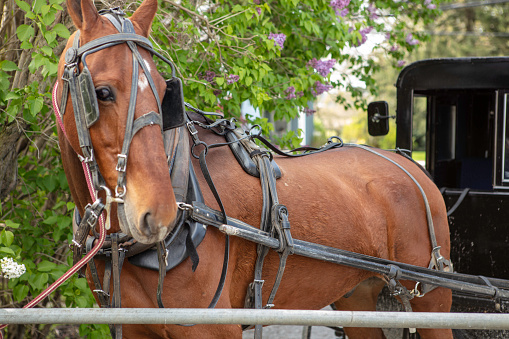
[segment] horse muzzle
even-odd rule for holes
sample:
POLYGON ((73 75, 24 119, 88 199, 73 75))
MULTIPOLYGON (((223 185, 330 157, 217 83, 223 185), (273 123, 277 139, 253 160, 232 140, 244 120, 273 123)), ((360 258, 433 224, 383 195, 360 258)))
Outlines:
POLYGON ((177 205, 173 206, 157 206, 157 208, 137 208, 138 204, 133 204, 127 196, 124 204, 119 204, 117 210, 120 227, 123 233, 131 236, 140 243, 149 244, 156 243, 165 239, 173 228, 176 222, 177 210, 177 205))

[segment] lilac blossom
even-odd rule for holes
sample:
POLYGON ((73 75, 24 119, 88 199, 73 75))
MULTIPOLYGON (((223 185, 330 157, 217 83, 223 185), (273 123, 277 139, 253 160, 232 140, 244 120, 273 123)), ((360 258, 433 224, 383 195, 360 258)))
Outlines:
POLYGON ((426 8, 431 10, 436 9, 436 5, 434 4, 432 4, 432 0, 425 0, 424 3, 424 5, 426 8))
POLYGON ((349 13, 349 9, 345 8, 339 13, 339 16, 344 17, 349 13))
POLYGON ((341 15, 341 11, 347 6, 349 5, 350 1, 351 0, 331 0, 330 3, 330 5, 334 10, 336 14, 337 15, 341 15))
POLYGON ((333 59, 332 59, 324 61, 318 60, 314 58, 308 62, 306 66, 314 68, 318 73, 324 77, 326 77, 331 71, 337 60, 333 59))
POLYGON ((255 9, 258 15, 261 15, 262 9, 259 7, 255 8, 255 9))
POLYGON ((405 65, 406 61, 402 60, 399 60, 397 63, 397 67, 403 67, 405 65))
POLYGON ((361 41, 356 44, 357 47, 363 44, 367 41, 367 34, 371 32, 373 28, 373 27, 369 26, 371 27, 367 27, 360 30, 359 32, 361 36, 361 41))
POLYGON ((306 107, 306 108, 303 109, 303 112, 308 116, 309 116, 315 113, 316 111, 312 109, 306 107))
POLYGON ((315 96, 317 96, 328 91, 333 88, 333 86, 329 84, 323 84, 319 81, 316 81, 314 85, 314 88, 311 89, 311 93, 315 96))
POLYGON ((289 100, 296 98, 295 91, 295 90, 294 86, 289 86, 284 92, 287 94, 286 99, 289 100))
POLYGON ((280 50, 284 49, 283 48, 283 45, 286 39, 286 35, 284 33, 278 34, 270 33, 267 39, 274 40, 275 44, 279 46, 280 50))
POLYGON ((406 42, 410 45, 415 45, 419 44, 419 40, 413 38, 413 36, 410 32, 406 37, 406 42))
POLYGON ((390 52, 394 52, 398 50, 399 48, 399 46, 397 45, 393 45, 392 47, 391 45, 390 52))
POLYGON ((211 83, 213 82, 215 77, 216 77, 216 73, 213 71, 206 71, 203 75, 203 73, 199 76, 200 78, 205 80, 211 83))
POLYGON ((261 4, 260 3, 260 0, 253 0, 253 3, 257 5, 261 4))
POLYGON ((376 12, 377 9, 373 3, 370 3, 368 7, 368 11, 370 14, 370 19, 373 20, 377 19, 378 18, 378 14, 376 12))
POLYGON ((304 96, 304 92, 302 91, 300 91, 295 94, 299 97, 303 97, 304 96))
POLYGON ((227 84, 231 84, 236 83, 239 79, 240 78, 239 75, 235 75, 231 74, 227 76, 227 84))

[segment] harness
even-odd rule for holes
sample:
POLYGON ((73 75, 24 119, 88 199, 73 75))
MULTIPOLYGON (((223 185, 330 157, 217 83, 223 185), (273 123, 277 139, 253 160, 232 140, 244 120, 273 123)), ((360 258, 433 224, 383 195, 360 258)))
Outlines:
MULTIPOLYGON (((135 34, 133 25, 118 8, 100 12, 118 29, 118 33, 99 38, 80 46, 80 31, 76 33, 72 47, 66 51, 63 79, 62 99, 59 110, 55 109, 58 121, 64 133, 62 117, 65 112, 69 94, 73 107, 81 154, 77 152, 83 166, 92 200, 98 201, 98 191, 103 190, 107 193, 105 208, 107 212, 106 229, 109 229, 110 203, 117 203, 119 221, 126 223, 123 197, 126 193, 126 168, 130 145, 135 134, 144 127, 154 125, 160 126, 165 144, 174 192, 179 205, 179 222, 167 239, 154 245, 138 245, 121 233, 110 234, 100 254, 107 266, 101 285, 93 259, 90 266, 99 301, 103 307, 121 307, 120 292, 120 274, 123 261, 127 258, 131 263, 159 271, 159 280, 157 296, 159 306, 164 307, 161 296, 165 273, 188 256, 193 260, 193 272, 199 260, 195 248, 205 236, 205 225, 214 225, 226 234, 224 261, 220 282, 209 307, 214 307, 221 294, 228 266, 229 248, 229 234, 240 236, 258 243, 254 276, 247 292, 245 308, 271 308, 284 272, 288 256, 295 253, 303 255, 299 241, 292 239, 287 208, 279 201, 276 188, 276 180, 281 176, 281 172, 273 160, 271 152, 281 155, 295 157, 316 153, 343 146, 343 142, 339 138, 333 137, 321 148, 304 147, 293 150, 289 153, 278 150, 260 135, 237 128, 234 120, 219 119, 215 121, 189 120, 185 107, 199 113, 205 113, 184 103, 181 79, 176 77, 173 63, 153 49, 149 39, 135 34), (87 56, 103 49, 123 43, 127 44, 133 55, 133 70, 126 128, 121 152, 118 156, 116 168, 118 174, 114 197, 106 186, 95 159, 89 129, 99 118, 99 110, 93 82, 86 61, 87 56), (263 200, 260 228, 253 232, 250 226, 228 217, 208 170, 206 158, 209 149, 229 145, 240 164, 250 174, 260 178, 263 200), (166 81, 166 90, 162 103, 159 99, 154 81, 137 47, 144 48, 171 66, 172 78, 166 81), (146 77, 157 103, 159 113, 152 111, 134 120, 140 65, 146 77), (266 305, 262 305, 262 287, 264 283, 262 275, 263 262, 270 249, 274 249, 280 257, 277 275, 266 305), (189 157, 189 153, 198 159, 204 176, 220 207, 220 212, 212 210, 204 205, 189 157), (195 125, 211 130, 226 137, 226 143, 208 145, 200 140, 195 125), (113 282, 113 299, 110 305, 109 281, 113 282), (197 146, 205 146, 199 155, 195 153, 197 146), (191 150, 187 139, 187 131, 192 139, 191 150), (255 139, 268 148, 261 147, 255 143, 255 139), (170 247, 177 243, 185 244, 179 247, 170 247)), ((82 219, 76 218, 77 229, 73 241, 74 260, 79 260, 85 250, 90 252, 96 237, 89 237, 90 231, 95 232, 96 219, 104 217, 89 204, 82 219)), ((392 162, 409 175, 419 188, 424 198, 432 247, 432 257, 429 268, 441 270, 452 265, 441 256, 436 241, 428 204, 422 189, 409 173, 395 162, 364 146, 353 145, 377 154, 392 162)), ((410 298, 419 293, 416 286, 415 291, 407 292, 399 282, 404 275, 399 267, 390 262, 387 270, 373 270, 384 275, 393 293, 402 296, 406 307, 410 298)), ((114 325, 111 329, 114 337, 122 337, 121 325, 114 325)), ((262 338, 262 325, 255 325, 255 338, 262 338)), ((308 245, 317 253, 324 250, 318 245, 308 245)), ((345 251, 337 250, 333 255, 342 255, 345 251)), ((383 266, 387 261, 374 259, 383 266)), ((368 256, 357 255, 361 260, 368 256)))

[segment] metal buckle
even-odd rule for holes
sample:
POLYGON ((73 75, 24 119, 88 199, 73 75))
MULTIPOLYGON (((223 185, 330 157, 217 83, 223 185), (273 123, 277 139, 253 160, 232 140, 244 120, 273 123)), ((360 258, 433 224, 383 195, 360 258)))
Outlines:
POLYGON ((91 148, 90 151, 90 157, 85 157, 79 154, 77 154, 81 162, 90 163, 94 161, 94 155, 93 148, 91 148))
POLYGON ((127 159, 127 155, 123 154, 119 154, 117 155, 118 159, 117 166, 116 165, 116 170, 120 172, 125 172, 126 170, 127 159))

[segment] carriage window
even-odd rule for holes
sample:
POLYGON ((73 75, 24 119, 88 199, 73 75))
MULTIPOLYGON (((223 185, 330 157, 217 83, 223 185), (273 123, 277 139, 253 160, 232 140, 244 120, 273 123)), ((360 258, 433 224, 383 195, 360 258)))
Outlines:
POLYGON ((509 182, 509 120, 507 116, 508 112, 509 104, 509 94, 505 93, 504 96, 504 105, 503 112, 504 122, 503 126, 504 130, 503 132, 504 138, 504 142, 502 146, 503 148, 503 159, 502 164, 503 182, 509 182))

